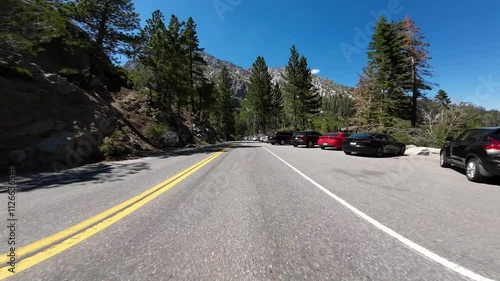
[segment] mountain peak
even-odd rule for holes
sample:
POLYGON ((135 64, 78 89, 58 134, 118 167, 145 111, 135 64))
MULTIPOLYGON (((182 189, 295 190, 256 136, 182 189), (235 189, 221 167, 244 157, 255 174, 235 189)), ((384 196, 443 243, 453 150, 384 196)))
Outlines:
MULTIPOLYGON (((208 65, 206 73, 207 77, 212 80, 215 80, 225 65, 233 81, 233 89, 235 97, 243 98, 245 94, 245 90, 251 74, 251 68, 245 69, 230 62, 216 58, 216 57, 207 53, 201 53, 208 65)), ((337 95, 341 94, 350 95, 353 89, 352 87, 341 85, 336 83, 330 79, 322 77, 316 74, 313 74, 312 82, 322 96, 331 95, 337 95)), ((268 67, 268 70, 272 78, 273 83, 278 82, 281 86, 285 81, 282 76, 285 72, 285 67, 268 67)))

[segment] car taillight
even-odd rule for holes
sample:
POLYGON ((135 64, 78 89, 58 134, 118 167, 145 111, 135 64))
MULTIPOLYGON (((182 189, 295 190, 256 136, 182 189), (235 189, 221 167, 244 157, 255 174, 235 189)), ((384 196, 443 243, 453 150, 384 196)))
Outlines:
POLYGON ((492 144, 484 145, 484 148, 487 150, 500 150, 500 141, 498 141, 490 137, 490 138, 487 139, 492 142, 492 144))

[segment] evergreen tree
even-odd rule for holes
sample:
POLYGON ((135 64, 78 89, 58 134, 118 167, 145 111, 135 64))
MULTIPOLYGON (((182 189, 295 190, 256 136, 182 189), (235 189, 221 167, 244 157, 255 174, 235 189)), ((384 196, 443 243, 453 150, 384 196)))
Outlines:
POLYGON ((412 99, 412 106, 410 118, 413 127, 416 127, 417 123, 417 109, 418 99, 423 96, 421 90, 431 90, 431 83, 427 82, 425 77, 432 77, 432 73, 430 69, 429 61, 431 58, 428 54, 429 43, 425 42, 425 36, 420 31, 420 29, 408 15, 404 20, 397 25, 402 42, 401 46, 405 56, 405 66, 403 72, 403 79, 405 80, 403 83, 405 90, 410 91, 412 99))
POLYGON ((289 59, 288 64, 285 69, 285 73, 283 77, 286 81, 284 88, 286 95, 286 102, 285 104, 288 111, 292 116, 292 125, 295 131, 299 126, 306 127, 309 125, 309 118, 320 112, 321 108, 321 97, 312 84, 312 74, 310 69, 307 64, 307 60, 304 56, 300 56, 294 44, 291 49, 291 55, 289 59))
POLYGON ((182 42, 186 58, 186 73, 188 80, 188 89, 191 107, 191 111, 194 112, 199 111, 202 106, 201 102, 202 98, 201 96, 197 95, 197 89, 205 80, 204 71, 207 64, 201 55, 204 49, 199 47, 199 42, 196 30, 197 25, 195 23, 192 17, 190 17, 187 22, 184 30, 182 34, 182 42), (198 104, 196 104, 196 96, 198 99, 198 104))
POLYGON ((272 78, 268 71, 268 68, 264 58, 259 55, 252 66, 249 86, 247 96, 250 107, 252 111, 254 120, 258 133, 262 133, 266 132, 270 112, 272 109, 272 78))
POLYGON ((299 64, 300 66, 301 78, 301 97, 300 101, 302 106, 302 118, 301 126, 306 127, 309 123, 311 117, 321 112, 322 102, 322 97, 312 83, 312 79, 313 77, 310 69, 307 64, 307 59, 303 56, 301 56, 299 64))
POLYGON ((451 100, 446 92, 442 89, 440 89, 437 93, 435 97, 435 99, 441 106, 446 108, 447 107, 451 104, 451 100))
POLYGON ((354 118, 355 123, 359 131, 369 131, 380 126, 383 126, 384 120, 388 118, 387 113, 381 103, 385 102, 381 98, 382 94, 377 91, 377 84, 376 75, 369 69, 364 69, 364 75, 360 76, 357 86, 354 92, 356 111, 354 118))
POLYGON ((153 87, 158 94, 158 95, 154 103, 158 105, 160 109, 170 113, 170 107, 167 102, 173 99, 170 97, 171 93, 167 90, 168 84, 167 85, 168 78, 166 73, 169 59, 167 40, 167 29, 164 22, 164 17, 160 10, 153 11, 153 13, 151 18, 146 21, 146 25, 141 31, 140 36, 140 40, 136 46, 136 50, 135 51, 140 64, 144 65, 151 73, 150 79, 147 83, 149 88, 153 87))
POLYGON ((401 40, 395 24, 387 22, 384 17, 380 17, 375 27, 375 31, 369 44, 368 51, 368 69, 374 76, 374 91, 381 94, 384 101, 382 104, 383 110, 394 117, 403 118, 407 119, 410 106, 410 102, 404 91, 404 79, 403 75, 405 68, 405 57, 402 51, 401 40))
POLYGON ((235 121, 235 117, 233 108, 232 103, 231 86, 231 82, 229 74, 227 68, 224 66, 221 71, 219 77, 216 93, 216 98, 214 111, 213 111, 215 122, 219 132, 220 132, 225 140, 230 139, 232 133, 234 133, 235 121))
POLYGON ((298 128, 297 120, 298 122, 299 104, 300 89, 299 86, 300 75, 299 68, 299 62, 300 56, 294 44, 291 49, 291 54, 288 61, 283 77, 286 82, 284 86, 284 90, 286 94, 285 105, 289 115, 291 115, 291 120, 294 131, 298 128))
MULTIPOLYGON (((175 97, 176 99, 177 114, 180 114, 181 109, 188 103, 189 97, 187 89, 189 89, 189 78, 185 75, 187 66, 186 61, 186 55, 185 51, 182 47, 182 35, 185 24, 184 22, 180 22, 176 15, 171 15, 168 27, 167 27, 166 50, 168 59, 166 62, 166 73, 168 85, 169 85, 168 90, 171 94, 167 97, 175 97)), ((168 100, 168 105, 174 105, 174 100, 168 100)))
POLYGON ((284 103, 282 96, 282 92, 280 86, 278 82, 275 82, 271 92, 271 104, 270 113, 271 121, 271 125, 274 130, 276 130, 281 126, 283 113, 284 103))
POLYGON ((2 0, 2 9, 0 9, 0 56, 7 57, 12 54, 17 53, 33 55, 42 50, 41 46, 55 38, 67 35, 66 26, 66 19, 58 10, 54 9, 54 5, 43 0, 36 0, 31 5, 18 0, 2 0))
POLYGON ((93 75, 95 75, 97 64, 108 59, 100 55, 105 54, 110 58, 115 58, 116 55, 124 54, 126 55, 130 54, 130 47, 136 38, 134 34, 139 28, 140 20, 139 15, 135 12, 133 0, 74 0, 68 2, 65 6, 65 10, 71 19, 77 22, 81 28, 85 30, 91 38, 94 43, 91 47, 92 53, 92 59, 89 70, 90 75, 88 83, 89 84, 93 75))

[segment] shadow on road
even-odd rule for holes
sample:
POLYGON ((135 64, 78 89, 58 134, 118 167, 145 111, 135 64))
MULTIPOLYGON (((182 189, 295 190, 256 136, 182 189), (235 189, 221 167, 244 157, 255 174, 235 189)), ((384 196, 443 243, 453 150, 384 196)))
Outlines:
POLYGON ((156 155, 162 159, 167 158, 178 156, 187 156, 197 154, 209 154, 218 152, 225 148, 230 146, 232 149, 239 148, 252 148, 256 149, 260 146, 250 145, 256 142, 247 141, 249 142, 233 142, 225 144, 221 144, 203 147, 192 148, 184 150, 171 151, 167 153, 156 155))
MULTIPOLYGON (((93 184, 107 182, 116 182, 124 180, 125 177, 142 172, 146 170, 150 170, 150 164, 144 161, 140 162, 140 157, 139 161, 130 163, 127 161, 121 162, 117 161, 111 162, 102 162, 69 169, 58 172, 38 173, 19 175, 16 184, 16 192, 24 192, 42 188, 52 188, 61 186, 72 183, 84 183, 93 184)), ((251 145, 252 142, 234 142, 229 143, 193 148, 176 150, 152 156, 162 159, 181 156, 186 156, 203 153, 208 154, 218 152, 230 145, 232 149, 241 148, 252 148, 256 149, 260 146, 251 145)), ((8 184, 2 184, 0 187, 0 193, 7 192, 8 184)), ((8 175, 2 175, 2 178, 7 179, 8 175)))
MULTIPOLYGON (((123 180, 124 177, 150 169, 149 164, 144 162, 140 162, 138 163, 114 163, 112 164, 102 163, 98 165, 80 167, 76 169, 67 170, 61 173, 50 175, 35 175, 23 177, 22 181, 16 182, 16 192, 25 192, 42 188, 52 188, 71 183, 78 183, 93 182, 91 184, 107 182, 114 182, 123 180)), ((3 186, 0 193, 4 193, 8 191, 3 186)))
MULTIPOLYGON (((487 178, 485 182, 481 184, 492 185, 500 186, 500 177, 489 177, 491 178, 487 178)), ((465 176, 466 177, 466 173, 464 169, 461 169, 457 167, 453 166, 449 168, 465 176)), ((467 180, 466 178, 464 179, 467 180)))

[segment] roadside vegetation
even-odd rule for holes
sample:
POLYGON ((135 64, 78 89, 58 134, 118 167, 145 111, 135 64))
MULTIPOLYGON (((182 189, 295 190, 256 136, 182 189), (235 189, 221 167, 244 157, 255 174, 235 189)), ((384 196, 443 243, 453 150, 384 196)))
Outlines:
MULTIPOLYGON (((236 101, 231 90, 232 82, 227 68, 222 69, 217 78, 210 80, 206 75, 207 62, 203 58, 195 21, 190 17, 184 20, 172 15, 167 20, 160 10, 153 11, 143 28, 131 0, 79 0, 34 0, 34 4, 27 5, 16 0, 4 0, 6 8, 1 11, 3 23, 0 27, 0 47, 5 56, 1 60, 8 64, 9 54, 20 53, 26 56, 34 56, 54 38, 65 38, 69 25, 75 25, 86 33, 86 38, 66 37, 65 46, 75 52, 83 49, 90 54, 90 63, 86 69, 64 68, 58 73, 84 89, 91 89, 95 77, 104 77, 103 82, 110 91, 119 91, 120 87, 132 88, 148 97, 148 106, 162 117, 157 126, 149 131, 157 140, 163 124, 168 124, 169 128, 180 133, 182 115, 194 116, 216 130, 217 138, 225 140, 238 139, 242 136, 279 130, 296 130, 311 129, 325 132, 346 129, 360 131, 378 131, 392 134, 403 142, 429 146, 441 146, 446 135, 454 134, 466 127, 500 125, 500 111, 489 111, 470 103, 452 103, 447 92, 431 81, 435 75, 432 68, 428 41, 410 16, 399 22, 388 22, 383 16, 377 22, 367 54, 367 66, 362 70, 356 89, 348 95, 333 93, 321 95, 312 83, 312 74, 305 57, 292 45, 283 78, 284 83, 273 82, 264 57, 258 56, 252 66, 250 79, 244 98, 236 101), (128 71, 116 65, 123 56, 137 64, 128 71), (109 66, 102 67, 103 62, 109 62, 109 66)), ((28 70, 8 68, 0 63, 2 75, 15 75, 28 80, 32 76, 28 70)))

